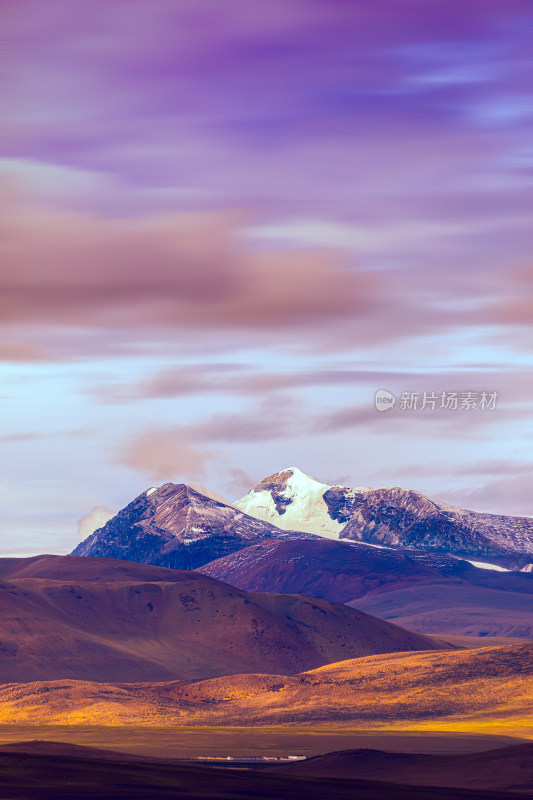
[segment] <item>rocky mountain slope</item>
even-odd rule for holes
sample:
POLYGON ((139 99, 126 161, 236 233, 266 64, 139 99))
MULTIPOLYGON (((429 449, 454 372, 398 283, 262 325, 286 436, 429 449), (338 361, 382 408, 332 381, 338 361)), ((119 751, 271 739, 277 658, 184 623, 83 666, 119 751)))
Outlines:
POLYGON ((429 637, 413 633, 340 604, 297 596, 269 594, 250 594, 196 572, 178 571, 109 559, 45 556, 38 558, 0 560, 0 683, 70 678, 97 681, 152 681, 208 678, 245 671, 290 674, 335 661, 376 653, 439 649, 447 646, 429 637))
POLYGON ((364 596, 441 578, 444 571, 453 576, 467 570, 481 572, 468 564, 446 556, 434 556, 405 551, 372 547, 361 543, 335 542, 316 537, 312 540, 270 541, 254 545, 200 567, 200 572, 249 591, 292 593, 299 593, 340 602, 348 602, 364 596))
POLYGON ((188 485, 168 483, 145 491, 102 527, 75 548, 73 555, 109 557, 180 569, 193 569, 250 545, 276 539, 309 539, 317 536, 345 541, 356 541, 377 546, 430 553, 449 554, 503 568, 530 571, 533 560, 533 518, 500 516, 467 511, 431 500, 416 492, 396 487, 377 489, 340 487, 324 485, 293 467, 267 478, 246 496, 231 506, 188 485))
POLYGON ((533 575, 524 573, 504 572, 476 568, 468 562, 445 555, 376 547, 361 543, 335 542, 317 537, 311 540, 271 541, 251 546, 199 568, 203 573, 249 591, 300 593, 339 602, 349 603, 355 607, 419 632, 533 638, 533 575))
POLYGON ((527 568, 533 559, 533 518, 486 514, 460 509, 428 498, 416 492, 397 487, 389 487, 369 491, 342 530, 341 538, 396 547, 410 547, 429 552, 452 553, 461 557, 491 562, 515 569, 527 568))
POLYGON ((103 526, 76 547, 72 554, 78 556, 95 556, 121 559, 177 569, 191 569, 246 546, 267 539, 301 536, 306 534, 285 532, 268 523, 250 516, 234 507, 202 494, 188 485, 167 483, 160 487, 146 490, 103 526))

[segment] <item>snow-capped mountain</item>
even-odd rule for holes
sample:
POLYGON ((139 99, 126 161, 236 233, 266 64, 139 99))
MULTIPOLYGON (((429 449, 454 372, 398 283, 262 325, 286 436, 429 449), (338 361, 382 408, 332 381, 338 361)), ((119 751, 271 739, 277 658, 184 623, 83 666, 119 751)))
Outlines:
POLYGON ((141 494, 114 517, 75 548, 72 555, 108 557, 178 569, 191 569, 265 539, 295 538, 306 534, 283 531, 267 522, 251 517, 234 507, 207 496, 187 485, 167 483, 160 487, 151 488, 141 494))
POLYGON ((180 569, 191 569, 265 540, 323 537, 343 541, 356 541, 368 546, 416 550, 420 552, 448 554, 472 561, 477 567, 483 563, 516 570, 530 570, 533 559, 533 518, 501 516, 468 511, 434 501, 416 492, 398 487, 387 487, 378 489, 341 487, 324 484, 295 468, 288 468, 266 478, 247 495, 232 505, 210 492, 210 496, 187 485, 170 483, 148 489, 77 547, 72 555, 103 556, 180 569))
POLYGON ((514 569, 528 568, 533 552, 533 518, 485 514, 461 509, 428 498, 418 492, 397 487, 380 488, 328 486, 292 467, 266 478, 233 506, 281 528, 308 532, 333 539, 358 541, 373 546, 416 549, 428 552, 448 553, 462 558, 514 569))
POLYGON ((266 478, 244 497, 234 503, 235 507, 248 514, 284 529, 311 533, 333 539, 338 539, 344 526, 353 515, 370 489, 363 487, 352 488, 327 485, 307 475, 295 467, 290 467, 266 478))

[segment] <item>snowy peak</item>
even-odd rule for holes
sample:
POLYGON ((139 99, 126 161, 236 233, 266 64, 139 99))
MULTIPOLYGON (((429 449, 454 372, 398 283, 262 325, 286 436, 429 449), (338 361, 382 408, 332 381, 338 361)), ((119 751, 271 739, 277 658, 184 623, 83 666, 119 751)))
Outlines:
POLYGON ((73 555, 109 557, 182 569, 191 569, 239 549, 266 539, 275 539, 300 535, 283 531, 269 523, 250 516, 235 507, 203 494, 187 484, 167 483, 159 487, 152 487, 142 493, 103 526, 86 539, 73 551, 73 555))
POLYGON ((208 494, 201 491, 202 487, 185 484, 174 484, 169 482, 157 487, 151 487, 136 498, 135 502, 142 498, 148 498, 151 505, 158 506, 160 503, 170 501, 180 504, 187 501, 193 501, 202 502, 202 500, 213 500, 214 498, 208 494))
POLYGON ((248 514, 285 530, 306 532, 332 539, 352 540, 375 546, 410 549, 450 554, 507 569, 528 568, 533 550, 533 519, 480 513, 461 509, 429 498, 418 492, 397 486, 379 488, 334 486, 322 483, 292 466, 266 478, 234 505, 248 514))
POLYGON ((359 505, 368 488, 352 489, 347 487, 333 486, 323 483, 294 467, 289 467, 264 479, 250 493, 234 504, 239 509, 250 515, 268 522, 286 530, 293 530, 311 533, 329 538, 339 538, 340 531, 359 505))

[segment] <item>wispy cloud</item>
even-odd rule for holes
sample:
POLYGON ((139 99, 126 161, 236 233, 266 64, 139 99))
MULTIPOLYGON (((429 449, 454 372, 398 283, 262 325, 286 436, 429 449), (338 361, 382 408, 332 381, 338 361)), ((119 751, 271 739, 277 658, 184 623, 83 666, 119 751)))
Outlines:
MULTIPOLYGON (((4 147, 8 180, 4 194, 0 356, 8 377, 2 412, 5 460, 22 494, 9 494, 8 539, 21 507, 43 507, 28 476, 70 475, 69 499, 79 487, 80 498, 65 517, 65 488, 46 484, 57 530, 74 537, 81 512, 94 506, 117 508, 144 480, 189 479, 243 493, 247 478, 295 461, 320 476, 352 475, 357 483, 402 470, 404 463, 439 461, 442 473, 413 475, 414 487, 482 493, 460 501, 489 506, 491 481, 525 477, 525 473, 475 471, 477 461, 524 464, 531 439, 531 346, 533 325, 530 204, 530 110, 525 103, 530 81, 529 18, 522 1, 397 0, 312 2, 275 0, 264 3, 146 0, 19 0, 6 15, 5 47, 8 61, 4 147), (380 386, 394 391, 491 390, 501 394, 497 414, 376 413, 372 395, 380 386), (91 430, 74 447, 62 429, 91 430)), ((510 484, 493 494, 507 508, 523 503, 510 484)), ((40 514, 29 526, 39 543, 44 531, 40 514)))

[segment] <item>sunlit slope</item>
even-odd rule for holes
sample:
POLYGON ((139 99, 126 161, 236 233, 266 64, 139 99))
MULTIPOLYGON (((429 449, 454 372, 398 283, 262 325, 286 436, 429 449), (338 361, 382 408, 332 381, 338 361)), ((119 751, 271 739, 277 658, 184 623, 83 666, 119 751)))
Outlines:
POLYGON ((292 676, 261 674, 244 674, 206 680, 134 684, 104 684, 69 680, 0 686, 0 722, 66 724, 249 725, 308 724, 334 724, 356 727, 467 729, 473 725, 479 730, 506 729, 510 733, 533 736, 533 643, 464 651, 424 652, 374 656, 340 662, 292 676))

